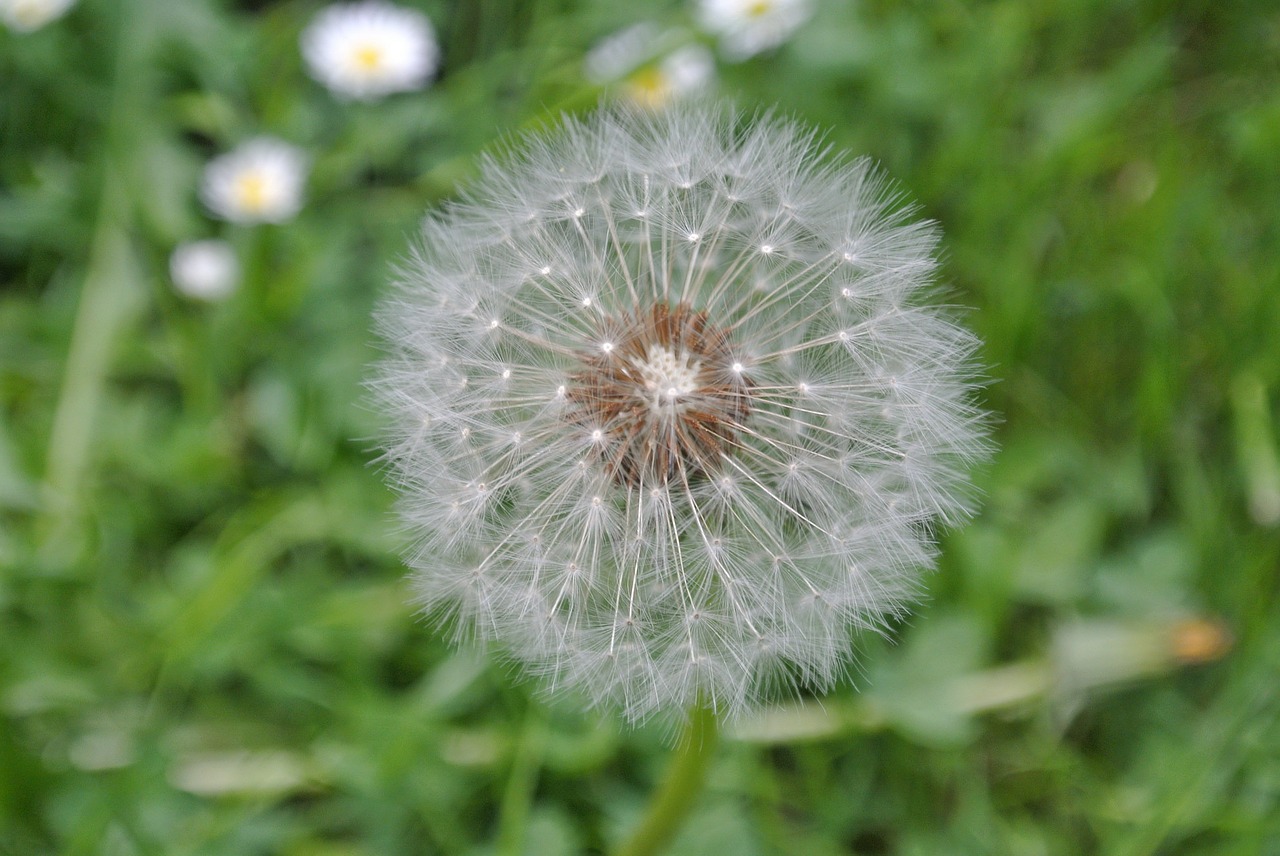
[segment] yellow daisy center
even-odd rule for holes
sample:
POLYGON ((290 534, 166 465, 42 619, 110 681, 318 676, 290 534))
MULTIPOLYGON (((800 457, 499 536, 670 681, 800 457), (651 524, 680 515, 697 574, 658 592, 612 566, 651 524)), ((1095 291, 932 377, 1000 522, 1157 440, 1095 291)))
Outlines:
POLYGON ((13 17, 20 25, 33 27, 43 24, 48 16, 47 5, 39 2, 24 2, 18 1, 12 8, 13 17))
POLYGON ((639 70, 628 78, 626 85, 627 95, 633 100, 643 106, 651 108, 658 107, 667 100, 671 93, 671 85, 666 75, 659 69, 655 67, 650 67, 639 70))
POLYGON ((353 54, 356 67, 364 72, 374 72, 381 66, 383 59, 383 50, 377 45, 366 44, 357 47, 353 54))
POLYGON ((754 19, 761 17, 768 13, 771 9, 773 4, 770 0, 754 0, 754 2, 749 3, 745 10, 746 17, 754 19))
POLYGON ((268 194, 268 183, 261 174, 254 172, 249 172, 237 178, 235 185, 235 196, 241 207, 247 211, 254 212, 260 211, 266 206, 268 194))

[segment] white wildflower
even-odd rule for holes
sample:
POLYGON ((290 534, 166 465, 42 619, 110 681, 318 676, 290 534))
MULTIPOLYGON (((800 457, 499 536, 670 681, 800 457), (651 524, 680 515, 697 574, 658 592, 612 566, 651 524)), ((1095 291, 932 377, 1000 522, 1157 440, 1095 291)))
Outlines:
POLYGON ((653 22, 643 22, 630 26, 603 38, 588 51, 583 62, 584 75, 590 82, 601 85, 615 82, 655 56, 661 50, 665 34, 653 22))
POLYGON ((679 30, 661 30, 655 25, 648 22, 634 25, 603 39, 589 51, 584 61, 584 74, 588 80, 599 85, 620 83, 623 97, 634 104, 649 108, 658 108, 678 99, 696 94, 708 88, 715 78, 715 61, 710 51, 701 45, 688 43, 686 34, 679 30))
POLYGON ((76 0, 0 0, 0 18, 10 29, 20 32, 28 32, 36 30, 61 17, 75 4, 76 0))
POLYGON ((666 105, 678 99, 699 93, 707 88, 715 78, 715 63, 710 51, 700 45, 688 45, 670 53, 655 64, 644 67, 627 77, 623 84, 622 90, 625 97, 639 106, 655 109, 666 105))
POLYGON ((185 242, 174 249, 170 259, 170 274, 176 289, 188 297, 206 301, 219 301, 230 295, 238 285, 240 277, 240 267, 234 250, 226 241, 213 239, 185 242))
POLYGON ((698 0, 698 17, 703 27, 709 32, 719 37, 724 54, 733 59, 741 60, 782 44, 812 15, 811 0, 698 0))
POLYGON ((308 160, 302 149, 274 138, 261 137, 246 142, 230 152, 211 161, 205 169, 200 189, 201 198, 210 211, 219 218, 238 223, 281 223, 294 217, 301 208, 303 191, 308 169, 308 160))
POLYGON ((436 70, 439 60, 439 48, 431 22, 420 12, 376 0, 329 6, 318 14, 301 36, 301 49, 311 76, 339 96, 355 99, 370 100, 398 92, 412 91, 425 87, 436 70))
POLYGON ((912 598, 934 553, 930 532, 967 515, 965 466, 984 451, 983 415, 972 404, 974 338, 924 299, 933 291, 935 227, 912 219, 865 161, 824 163, 813 134, 776 118, 748 121, 689 106, 660 112, 607 111, 517 144, 504 162, 490 161, 462 201, 427 219, 421 248, 379 317, 391 351, 375 386, 395 425, 385 453, 401 495, 402 515, 420 540, 409 556, 422 609, 466 636, 493 641, 554 689, 575 688, 592 704, 617 705, 633 720, 707 701, 728 715, 746 711, 780 688, 828 686, 842 674, 852 653, 851 630, 878 627, 912 598))

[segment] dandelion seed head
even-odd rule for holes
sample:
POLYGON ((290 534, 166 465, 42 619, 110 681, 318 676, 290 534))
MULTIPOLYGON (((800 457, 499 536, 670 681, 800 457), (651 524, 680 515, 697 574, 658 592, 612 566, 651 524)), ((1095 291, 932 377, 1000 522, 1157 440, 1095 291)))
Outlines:
POLYGON ((677 712, 703 698, 733 716, 792 687, 826 688, 845 673, 857 630, 880 630, 910 602, 933 559, 932 531, 964 519, 970 509, 966 469, 986 448, 985 417, 973 402, 975 341, 945 310, 930 306, 936 232, 903 210, 867 162, 825 162, 811 132, 774 117, 747 118, 692 106, 662 112, 609 109, 515 143, 505 159, 493 159, 460 201, 429 217, 421 246, 379 316, 390 351, 374 387, 393 421, 385 456, 418 542, 408 554, 421 609, 465 637, 494 642, 554 691, 578 692, 589 704, 619 708, 631 721, 677 712), (861 264, 852 270, 842 255, 856 244, 861 264))

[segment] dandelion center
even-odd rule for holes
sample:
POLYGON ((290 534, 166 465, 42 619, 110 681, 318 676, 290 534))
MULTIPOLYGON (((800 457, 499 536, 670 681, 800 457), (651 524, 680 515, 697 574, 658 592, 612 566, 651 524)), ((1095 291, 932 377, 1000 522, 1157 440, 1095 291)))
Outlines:
POLYGON ((751 410, 750 391, 741 374, 733 372, 733 348, 728 332, 709 321, 707 315, 684 302, 674 307, 662 302, 645 309, 636 309, 620 318, 606 318, 604 324, 614 338, 611 349, 583 349, 571 397, 577 406, 569 415, 570 422, 591 426, 592 435, 609 439, 596 447, 599 458, 615 481, 630 487, 699 480, 716 471, 730 454, 751 410))
POLYGON ((687 351, 676 353, 660 344, 650 344, 647 359, 636 364, 645 388, 651 395, 649 403, 654 415, 659 418, 673 415, 688 404, 690 395, 698 390, 701 362, 693 359, 687 351))

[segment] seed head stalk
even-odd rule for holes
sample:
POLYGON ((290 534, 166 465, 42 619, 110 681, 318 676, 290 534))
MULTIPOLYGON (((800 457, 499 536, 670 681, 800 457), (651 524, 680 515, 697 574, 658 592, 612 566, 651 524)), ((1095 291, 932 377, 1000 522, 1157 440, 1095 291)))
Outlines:
POLYGON ((615 856, 648 856, 662 852, 675 838, 684 822, 695 806, 697 798, 705 786, 708 772, 718 743, 720 728, 719 717, 709 704, 699 704, 692 709, 663 782, 653 795, 643 818, 630 836, 616 852, 615 856))

